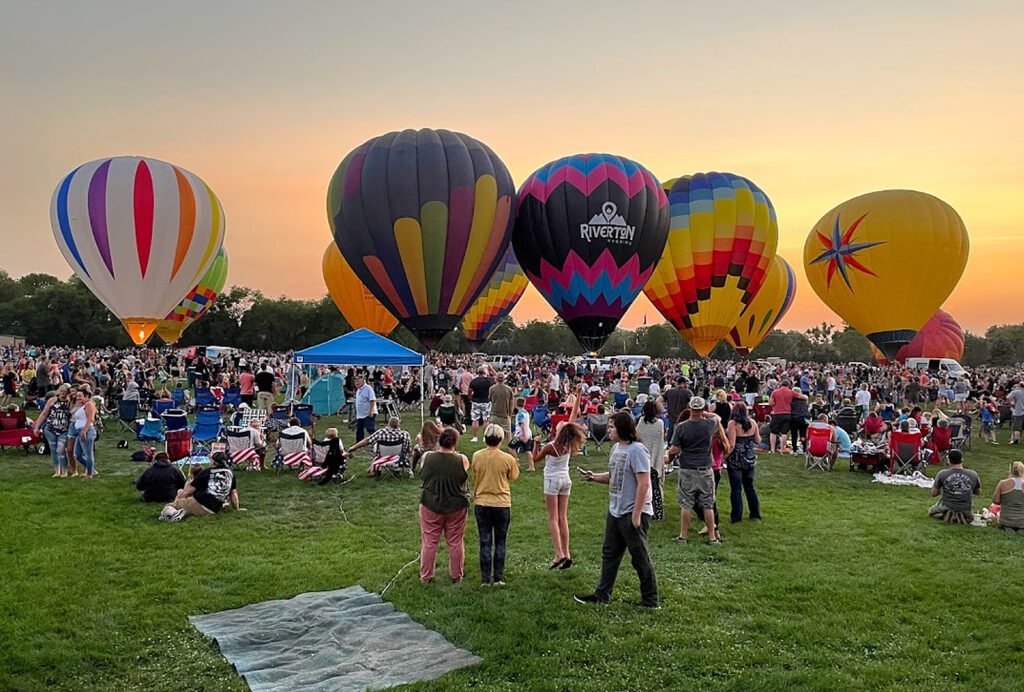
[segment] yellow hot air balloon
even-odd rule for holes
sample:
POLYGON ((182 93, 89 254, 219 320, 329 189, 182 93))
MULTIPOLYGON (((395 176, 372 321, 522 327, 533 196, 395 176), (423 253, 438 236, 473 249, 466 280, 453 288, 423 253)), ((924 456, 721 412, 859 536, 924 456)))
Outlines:
POLYGON ((952 206, 931 195, 911 190, 888 190, 869 193, 849 200, 828 212, 813 228, 804 245, 804 266, 808 281, 820 298, 847 323, 862 333, 892 361, 901 346, 908 343, 948 297, 960 279, 969 255, 969 237, 963 222, 952 206))
POLYGON ((649 299, 701 356, 706 356, 722 338, 726 338, 742 312, 761 288, 778 243, 778 226, 775 211, 767 195, 746 178, 729 173, 710 172, 681 177, 665 183, 671 214, 668 240, 661 258, 644 289, 649 299))
POLYGON ((747 355, 762 342, 767 335, 774 329, 790 307, 794 299, 796 291, 796 283, 794 271, 787 261, 777 254, 771 264, 764 283, 749 305, 744 309, 736 326, 730 331, 727 340, 740 355, 747 355))
POLYGON ((213 264, 199 282, 181 302, 159 323, 156 332, 166 344, 175 344, 180 339, 184 331, 209 310, 223 289, 226 282, 228 267, 228 259, 225 249, 221 248, 213 264))
POLYGON ((332 241, 326 249, 322 261, 322 267, 325 284, 332 299, 352 329, 365 328, 383 336, 390 334, 398 325, 398 321, 363 284, 344 259, 336 244, 332 241))

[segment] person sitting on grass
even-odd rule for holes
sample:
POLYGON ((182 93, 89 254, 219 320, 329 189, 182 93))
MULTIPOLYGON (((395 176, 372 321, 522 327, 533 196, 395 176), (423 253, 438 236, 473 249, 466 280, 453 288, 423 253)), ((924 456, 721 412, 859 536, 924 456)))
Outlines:
POLYGON ((936 475, 931 492, 932 496, 941 496, 938 502, 928 509, 928 514, 934 518, 970 524, 972 512, 972 495, 980 495, 981 481, 976 471, 963 468, 963 451, 954 448, 947 455, 949 468, 942 470, 936 475))
POLYGON ((160 452, 155 455, 153 462, 139 477, 135 483, 136 489, 142 493, 141 497, 144 502, 173 502, 178 492, 185 487, 186 481, 180 469, 169 461, 169 456, 164 452, 160 452))
POLYGON ((237 511, 244 511, 240 506, 239 498, 233 473, 227 466, 227 456, 222 452, 216 452, 211 457, 211 467, 202 471, 179 492, 174 502, 165 506, 160 514, 160 520, 174 522, 182 521, 189 516, 206 516, 218 514, 229 499, 237 511))
POLYGON ((338 428, 332 427, 325 430, 325 439, 328 443, 328 451, 323 461, 323 465, 327 470, 315 481, 319 485, 325 485, 330 482, 333 477, 341 471, 347 456, 339 436, 338 428))
POLYGON ((1000 528, 1016 532, 1024 530, 1024 479, 1024 462, 1014 460, 1010 467, 1010 477, 999 482, 996 486, 993 496, 993 502, 999 505, 998 522, 1000 528))

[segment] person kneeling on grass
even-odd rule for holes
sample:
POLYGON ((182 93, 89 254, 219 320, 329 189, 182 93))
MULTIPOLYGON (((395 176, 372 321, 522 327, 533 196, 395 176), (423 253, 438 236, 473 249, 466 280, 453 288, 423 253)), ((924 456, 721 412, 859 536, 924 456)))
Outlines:
POLYGON ((931 492, 933 496, 941 496, 938 502, 928 510, 929 515, 937 519, 948 519, 953 518, 968 524, 972 513, 972 495, 980 495, 981 482, 977 472, 963 468, 963 455, 960 449, 949 450, 947 458, 950 468, 944 469, 936 475, 931 492))
POLYGON ((243 511, 240 504, 233 473, 227 466, 227 457, 223 452, 216 452, 211 457, 211 467, 202 471, 179 492, 174 502, 165 506, 160 514, 160 520, 176 522, 181 521, 190 516, 206 516, 218 514, 225 505, 228 497, 236 510, 243 511))
POLYGON ((637 437, 633 417, 628 413, 620 412, 611 418, 610 436, 617 443, 610 452, 608 473, 597 473, 580 469, 586 481, 609 484, 609 508, 606 520, 600 580, 593 594, 574 596, 574 600, 582 604, 607 603, 611 596, 623 554, 628 548, 633 566, 639 576, 642 607, 659 608, 659 600, 655 570, 649 554, 647 536, 653 511, 649 453, 637 437))

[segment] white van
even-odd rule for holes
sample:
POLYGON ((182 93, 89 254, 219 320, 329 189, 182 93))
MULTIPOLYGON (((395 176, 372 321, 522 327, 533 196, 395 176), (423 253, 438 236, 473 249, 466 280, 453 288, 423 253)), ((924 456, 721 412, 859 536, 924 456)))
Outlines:
POLYGON ((965 370, 957 361, 947 358, 907 358, 905 362, 906 367, 915 370, 925 370, 929 372, 950 375, 948 376, 959 377, 967 374, 965 370))
POLYGON ((639 370, 642 367, 649 367, 651 360, 651 356, 641 355, 623 355, 612 357, 619 363, 621 367, 629 369, 631 367, 634 372, 639 370))

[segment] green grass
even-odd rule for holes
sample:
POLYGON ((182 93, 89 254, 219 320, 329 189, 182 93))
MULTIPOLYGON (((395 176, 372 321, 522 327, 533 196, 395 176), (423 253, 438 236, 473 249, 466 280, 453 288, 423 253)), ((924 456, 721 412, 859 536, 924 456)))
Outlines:
MULTIPOLYGON (((672 491, 666 505, 668 520, 652 529, 651 548, 665 607, 652 613, 638 608, 638 584, 626 558, 611 605, 585 608, 572 602, 571 593, 592 591, 599 571, 606 487, 576 483, 570 506, 574 568, 549 573, 550 549, 539 474, 524 474, 515 485, 505 590, 478 587, 476 532, 471 522, 467 530, 466 580, 459 586, 448 583, 443 549, 434 585, 420 586, 415 565, 404 570, 385 597, 416 620, 483 658, 483 663, 413 689, 681 689, 882 688, 1015 689, 1024 673, 1024 638, 1020 634, 1024 538, 989 529, 943 525, 925 517, 931 498, 926 489, 872 486, 868 474, 805 472, 798 457, 762 457, 757 480, 765 521, 725 526, 723 547, 672 544, 679 523, 672 491)), ((287 475, 240 473, 238 485, 245 513, 226 511, 218 517, 173 524, 157 522, 158 507, 139 502, 130 484, 143 465, 130 463, 111 432, 99 444, 98 480, 51 479, 46 458, 7 451, 0 459, 0 689, 241 690, 246 687, 214 647, 188 624, 186 616, 356 584, 379 593, 418 552, 417 487, 412 481, 376 481, 360 476, 346 486, 313 487, 287 475)), ((977 439, 967 464, 983 476, 985 502, 1018 448, 982 446, 977 439)), ((604 455, 573 463, 601 469, 604 455)), ((720 505, 727 516, 727 487, 720 488, 720 505)), ((349 466, 356 473, 366 467, 363 456, 349 466)))

